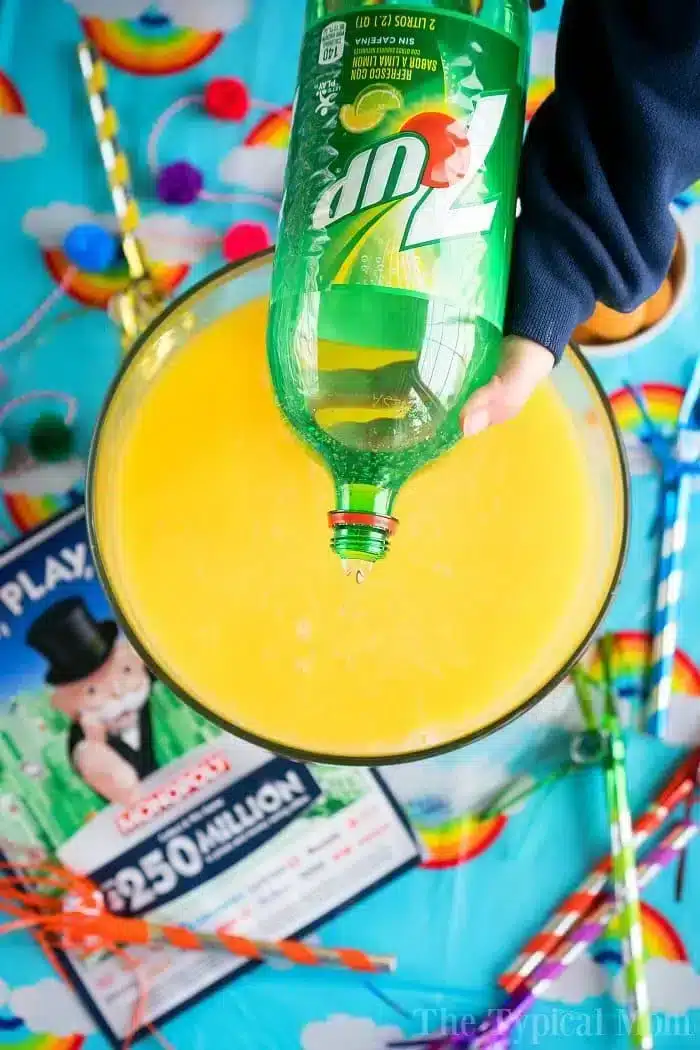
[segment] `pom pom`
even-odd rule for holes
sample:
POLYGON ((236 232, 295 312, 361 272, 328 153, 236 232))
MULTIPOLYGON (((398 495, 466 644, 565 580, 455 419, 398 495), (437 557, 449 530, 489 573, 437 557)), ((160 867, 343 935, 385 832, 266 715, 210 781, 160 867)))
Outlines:
POLYGON ((175 204, 186 205, 195 201, 203 187, 204 179, 201 171, 193 165, 186 161, 178 161, 162 168, 158 174, 157 183, 157 193, 160 200, 168 204, 175 204))
POLYGON ((272 244, 267 228, 260 223, 242 222, 232 225, 222 239, 222 252, 227 261, 236 262, 256 253, 264 250, 272 244))
POLYGON ((40 415, 31 427, 28 444, 30 453, 38 462, 53 463, 65 461, 72 455, 74 448, 74 438, 71 429, 59 415, 47 412, 40 415))
POLYGON ((70 262, 75 266, 82 270, 94 273, 102 273, 108 270, 115 261, 119 252, 119 242, 115 235, 92 223, 77 224, 67 234, 63 242, 63 249, 70 262))
POLYGON ((220 120, 241 121, 247 116, 250 106, 250 100, 247 87, 240 79, 223 77, 214 79, 207 85, 204 95, 204 107, 208 114, 220 120))

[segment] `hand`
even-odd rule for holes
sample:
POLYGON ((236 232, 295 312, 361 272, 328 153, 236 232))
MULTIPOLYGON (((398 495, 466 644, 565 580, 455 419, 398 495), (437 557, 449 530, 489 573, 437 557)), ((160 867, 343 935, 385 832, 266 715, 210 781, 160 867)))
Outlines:
POLYGON ((106 742, 107 736, 107 732, 105 727, 96 712, 83 712, 79 717, 79 722, 85 738, 85 740, 102 743, 106 742))
POLYGON ((478 390, 469 398, 462 411, 461 418, 464 436, 474 436, 492 424, 503 422, 515 416, 524 406, 538 385, 552 370, 555 358, 548 349, 532 341, 516 336, 509 336, 504 340, 502 360, 497 375, 487 384, 478 390))

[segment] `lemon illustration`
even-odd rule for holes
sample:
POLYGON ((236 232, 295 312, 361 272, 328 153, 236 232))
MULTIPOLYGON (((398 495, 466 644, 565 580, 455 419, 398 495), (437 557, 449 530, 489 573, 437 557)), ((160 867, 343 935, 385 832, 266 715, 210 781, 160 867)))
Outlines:
POLYGON ((387 112, 402 107, 403 99, 399 91, 389 85, 377 85, 363 89, 358 95, 353 104, 346 104, 341 107, 339 116, 341 123, 346 130, 356 134, 372 130, 380 124, 387 112))

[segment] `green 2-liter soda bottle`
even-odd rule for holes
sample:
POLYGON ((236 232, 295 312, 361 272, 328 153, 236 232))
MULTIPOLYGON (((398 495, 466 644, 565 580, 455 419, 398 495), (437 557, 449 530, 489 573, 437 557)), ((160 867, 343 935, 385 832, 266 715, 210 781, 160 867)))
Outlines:
POLYGON ((282 411, 301 437, 326 461, 335 481, 335 507, 329 515, 333 547, 347 571, 360 582, 373 563, 384 556, 397 523, 392 512, 397 491, 412 473, 452 446, 460 436, 459 413, 468 395, 493 377, 499 359, 514 218, 528 58, 528 0, 308 0, 281 224, 273 275, 267 345, 272 379, 282 411))

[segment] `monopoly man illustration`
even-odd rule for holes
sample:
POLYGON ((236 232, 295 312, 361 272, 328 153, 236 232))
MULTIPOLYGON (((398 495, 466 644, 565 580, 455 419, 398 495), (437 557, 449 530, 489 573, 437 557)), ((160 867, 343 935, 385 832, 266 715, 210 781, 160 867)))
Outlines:
POLYGON ((140 782, 157 768, 153 743, 153 729, 149 702, 153 681, 144 663, 126 640, 120 637, 116 623, 112 621, 96 622, 82 599, 70 598, 54 603, 35 620, 27 634, 27 643, 48 662, 45 682, 53 689, 51 704, 73 722, 68 737, 69 758, 78 775, 98 794, 109 802, 128 806, 138 800, 140 782))

